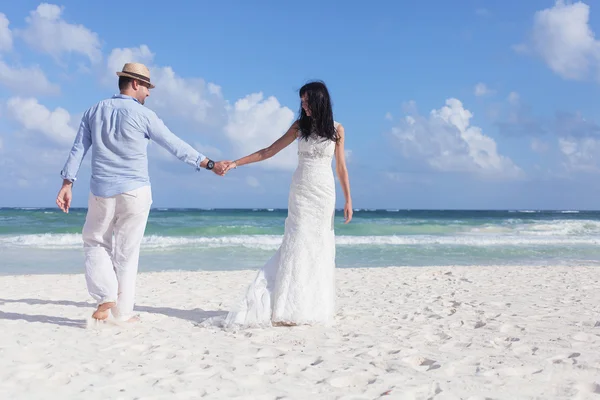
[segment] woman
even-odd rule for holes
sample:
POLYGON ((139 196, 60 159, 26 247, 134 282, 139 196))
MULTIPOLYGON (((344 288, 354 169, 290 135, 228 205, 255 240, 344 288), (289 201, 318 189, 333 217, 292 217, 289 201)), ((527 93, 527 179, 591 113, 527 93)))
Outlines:
POLYGON ((288 213, 283 240, 279 249, 258 273, 237 310, 229 313, 226 318, 225 325, 239 325, 246 326, 318 324, 329 325, 333 322, 335 299, 335 284, 334 280, 335 258, 334 220, 335 206, 335 182, 331 166, 335 154, 336 169, 346 200, 344 208, 345 224, 352 220, 352 204, 344 151, 345 134, 342 125, 334 121, 329 91, 323 82, 312 82, 303 86, 299 92, 301 99, 300 116, 282 137, 268 147, 233 162, 227 169, 235 168, 271 158, 298 138, 298 166, 293 176, 288 204, 288 213))

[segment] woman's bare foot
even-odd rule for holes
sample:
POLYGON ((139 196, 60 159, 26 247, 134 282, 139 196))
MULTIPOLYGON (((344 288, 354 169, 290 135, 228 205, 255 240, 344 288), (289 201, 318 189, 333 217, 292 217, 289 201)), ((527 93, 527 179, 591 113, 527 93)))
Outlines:
POLYGON ((273 326, 277 326, 290 327, 297 326, 297 324, 292 322, 276 321, 277 322, 273 322, 273 326))
POLYGON ((97 310, 92 314, 92 318, 93 318, 97 320, 105 320, 107 319, 109 315, 110 309, 116 306, 116 302, 109 302, 98 305, 97 310))
POLYGON ((126 322, 130 323, 134 323, 142 321, 141 320, 139 316, 135 315, 136 316, 133 316, 126 321, 126 322))

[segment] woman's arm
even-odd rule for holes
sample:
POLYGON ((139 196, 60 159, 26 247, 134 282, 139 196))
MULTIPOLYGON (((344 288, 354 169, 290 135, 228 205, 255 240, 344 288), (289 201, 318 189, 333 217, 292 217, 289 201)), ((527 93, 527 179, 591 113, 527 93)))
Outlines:
POLYGON ((344 211, 345 223, 349 223, 351 221, 353 212, 348 171, 346 166, 344 145, 345 139, 345 133, 342 125, 338 123, 337 132, 339 139, 336 145, 335 151, 336 165, 336 170, 346 201, 344 211))
POLYGON ((288 146, 297 138, 298 132, 298 124, 296 121, 287 131, 286 133, 268 147, 239 159, 230 164, 227 171, 232 168, 269 159, 288 146))

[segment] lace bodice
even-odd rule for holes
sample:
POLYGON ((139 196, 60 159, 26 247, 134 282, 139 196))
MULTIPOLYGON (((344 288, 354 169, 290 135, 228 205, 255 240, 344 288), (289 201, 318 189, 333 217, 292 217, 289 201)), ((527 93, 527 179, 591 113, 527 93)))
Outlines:
MULTIPOLYGON (((319 159, 331 161, 335 152, 335 142, 316 135, 312 135, 306 140, 299 138, 298 141, 298 154, 300 159, 304 158, 307 159, 319 159)), ((334 124, 336 130, 339 124, 336 121, 334 124)))

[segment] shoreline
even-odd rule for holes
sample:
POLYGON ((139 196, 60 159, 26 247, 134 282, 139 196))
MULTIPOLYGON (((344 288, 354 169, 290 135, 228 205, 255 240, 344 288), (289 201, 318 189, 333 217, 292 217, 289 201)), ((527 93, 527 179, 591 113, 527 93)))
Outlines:
POLYGON ((196 326, 204 318, 224 313, 240 297, 256 270, 141 272, 138 277, 136 309, 143 322, 126 327, 107 324, 86 328, 86 321, 94 308, 82 274, 42 275, 0 276, 0 382, 0 397, 15 399, 43 398, 50 390, 56 397, 98 399, 237 397, 297 399, 311 395, 317 398, 392 398, 551 399, 594 398, 600 395, 600 273, 596 266, 519 266, 422 267, 337 268, 336 272, 337 302, 336 324, 332 328, 310 327, 252 329, 232 331, 196 326))
MULTIPOLYGON (((453 269, 457 268, 464 269, 491 269, 532 268, 536 269, 555 268, 598 268, 600 272, 600 263, 584 262, 580 264, 572 265, 563 264, 559 265, 544 262, 539 264, 528 264, 524 263, 484 265, 478 264, 444 265, 395 265, 375 266, 353 267, 344 267, 336 266, 336 271, 363 270, 393 269, 397 268, 410 270, 415 269, 419 269, 423 270, 430 269, 453 269)), ((147 270, 138 272, 138 277, 149 274, 189 273, 208 273, 212 274, 227 273, 253 273, 258 271, 262 267, 258 266, 251 268, 227 269, 199 269, 195 270, 189 269, 177 269, 147 270)), ((0 270, 0 279, 10 277, 24 277, 51 276, 55 277, 64 276, 84 276, 82 259, 81 272, 45 272, 13 273, 5 273, 0 270)))

